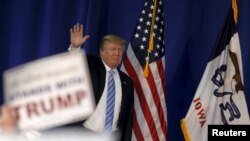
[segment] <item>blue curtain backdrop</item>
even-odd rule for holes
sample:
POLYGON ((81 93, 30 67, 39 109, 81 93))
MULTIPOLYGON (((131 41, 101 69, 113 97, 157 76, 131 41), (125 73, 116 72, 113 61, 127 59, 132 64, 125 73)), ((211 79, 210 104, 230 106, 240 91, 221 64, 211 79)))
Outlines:
MULTIPOLYGON (((98 42, 101 37, 106 34, 117 34, 129 41, 134 29, 144 2, 144 0, 0 0, 0 66, 1 74, 5 70, 29 61, 50 55, 67 51, 70 42, 69 30, 74 24, 78 22, 83 24, 85 28, 85 33, 90 35, 91 37, 84 47, 89 54, 98 55, 98 42)), ((231 0, 164 0, 165 31, 166 55, 167 96, 168 120, 168 133, 169 141, 184 141, 180 126, 180 120, 186 115, 195 92, 204 71, 208 58, 213 47, 218 33, 221 27, 227 11, 230 6, 231 0)), ((248 65, 250 61, 250 26, 250 13, 249 9, 250 5, 250 1, 244 0, 239 0, 239 21, 238 25, 242 54, 244 76, 245 92, 248 105, 248 109, 250 109, 250 65, 248 65)), ((1 78, 0 85, 1 90, 0 98, 0 102, 3 103, 3 84, 1 78)))

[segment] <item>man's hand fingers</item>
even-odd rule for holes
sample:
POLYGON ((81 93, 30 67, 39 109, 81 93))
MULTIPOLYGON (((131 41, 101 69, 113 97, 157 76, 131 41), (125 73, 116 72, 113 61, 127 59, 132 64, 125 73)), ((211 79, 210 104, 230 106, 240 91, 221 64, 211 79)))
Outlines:
POLYGON ((83 40, 85 44, 86 40, 91 36, 87 35, 83 37, 85 38, 83 40))
POLYGON ((76 28, 76 32, 80 32, 80 27, 79 23, 77 23, 76 28))
POLYGON ((81 23, 80 27, 80 31, 79 31, 82 36, 83 36, 83 25, 81 23))
POLYGON ((77 30, 77 25, 74 25, 73 30, 74 34, 77 30))

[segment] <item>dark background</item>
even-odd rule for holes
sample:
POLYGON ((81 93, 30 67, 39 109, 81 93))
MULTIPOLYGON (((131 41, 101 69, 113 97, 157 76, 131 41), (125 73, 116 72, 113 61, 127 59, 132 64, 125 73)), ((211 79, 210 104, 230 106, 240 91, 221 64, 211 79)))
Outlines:
MULTIPOLYGON (((0 0, 0 68, 1 74, 5 70, 30 61, 32 60, 67 51, 70 43, 69 29, 77 22, 82 23, 85 28, 85 33, 90 35, 91 37, 87 42, 84 47, 87 52, 94 55, 98 55, 98 42, 103 35, 108 34, 117 34, 129 41, 134 29, 145 0, 0 0)), ((222 25, 227 12, 230 7, 231 0, 164 0, 165 33, 167 92, 167 103, 168 131, 169 141, 184 141, 180 126, 180 121, 186 114, 203 73, 211 51, 215 43, 216 37, 222 25)), ((250 109, 250 65, 248 65, 250 61, 250 39, 249 35, 250 31, 250 13, 249 9, 250 5, 250 1, 246 0, 239 0, 239 21, 238 26, 242 55, 245 89, 245 93, 248 105, 248 109, 250 109)), ((0 85, 1 90, 0 98, 0 102, 3 103, 3 85, 1 78, 0 85)))

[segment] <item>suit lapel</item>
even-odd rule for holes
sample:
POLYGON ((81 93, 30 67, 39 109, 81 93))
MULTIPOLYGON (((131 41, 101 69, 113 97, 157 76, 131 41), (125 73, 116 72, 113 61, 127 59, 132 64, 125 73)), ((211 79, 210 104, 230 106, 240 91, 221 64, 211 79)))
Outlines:
MULTIPOLYGON (((119 70, 119 73, 121 81, 122 96, 122 98, 121 105, 121 111, 125 111, 123 110, 122 109, 126 109, 125 108, 124 106, 126 105, 126 90, 128 89, 127 86, 127 82, 125 78, 119 70)), ((120 116, 124 113, 120 112, 120 116)))

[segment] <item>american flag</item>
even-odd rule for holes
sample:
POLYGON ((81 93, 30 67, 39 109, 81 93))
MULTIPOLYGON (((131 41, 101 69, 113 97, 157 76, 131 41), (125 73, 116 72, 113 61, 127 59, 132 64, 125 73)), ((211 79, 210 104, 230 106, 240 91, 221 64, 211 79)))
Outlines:
POLYGON ((135 87, 135 93, 134 97, 135 101, 134 106, 133 131, 132 140, 145 141, 143 140, 158 141, 163 141, 167 140, 167 121, 166 98, 166 92, 165 69, 165 56, 164 33, 163 8, 163 4, 162 0, 147 0, 144 5, 135 29, 131 40, 128 47, 124 60, 122 64, 121 69, 129 75, 133 79, 135 87))

